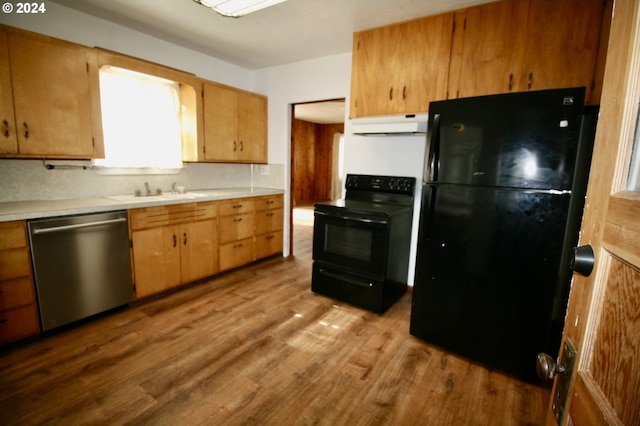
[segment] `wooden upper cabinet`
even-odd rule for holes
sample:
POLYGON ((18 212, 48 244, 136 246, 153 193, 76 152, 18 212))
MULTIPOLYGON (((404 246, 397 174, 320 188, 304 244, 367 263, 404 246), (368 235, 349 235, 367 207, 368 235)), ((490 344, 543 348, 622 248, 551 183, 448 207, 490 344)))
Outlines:
MULTIPOLYGON (((590 101, 591 88, 594 83, 594 73, 598 52, 604 4, 603 0, 531 0, 529 6, 529 18, 527 22, 527 43, 523 63, 524 72, 521 76, 520 87, 524 90, 538 90, 554 88, 586 86, 587 90, 586 99, 590 101)), ((599 103, 599 100, 590 103, 599 103)))
MULTIPOLYGON (((87 50, 80 46, 45 37, 20 35, 9 32, 5 35, 15 116, 15 131, 9 124, 10 133, 15 132, 17 136, 17 152, 1 152, 16 157, 89 158, 94 155, 87 58, 87 50)), ((7 87, 2 87, 3 105, 4 109, 7 87)), ((2 58, 2 48, 0 48, 0 63, 6 61, 6 57, 2 58)), ((7 72, 1 69, 7 65, 0 65, 0 72, 7 72)), ((6 81, 3 76, 3 86, 6 81)))
POLYGON ((587 99, 598 104, 599 99, 589 99, 594 81, 600 38, 604 0, 511 0, 487 4, 457 12, 455 18, 456 22, 452 47, 448 98, 465 97, 501 93, 583 86, 587 87, 587 99))
POLYGON ((204 109, 204 161, 225 162, 267 163, 267 98, 261 95, 206 81, 203 85, 204 109))
POLYGON ((428 111, 429 101, 445 99, 448 80, 449 56, 452 36, 453 14, 449 13, 360 32, 354 34, 350 118, 390 114, 408 114, 428 111))
POLYGON ((455 13, 455 27, 451 55, 448 98, 456 98, 517 91, 522 64, 526 36, 522 30, 526 25, 528 9, 528 1, 502 1, 468 9, 455 13))
POLYGON ((10 153, 17 153, 18 149, 15 122, 15 117, 13 105, 13 98, 11 84, 7 35, 0 32, 0 155, 10 153))

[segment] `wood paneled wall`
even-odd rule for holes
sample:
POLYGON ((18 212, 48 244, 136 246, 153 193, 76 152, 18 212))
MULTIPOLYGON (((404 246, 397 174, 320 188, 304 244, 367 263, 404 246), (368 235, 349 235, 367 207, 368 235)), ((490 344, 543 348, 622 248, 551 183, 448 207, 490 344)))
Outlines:
POLYGON ((292 191, 295 205, 307 204, 317 201, 329 200, 330 196, 332 171, 333 141, 335 133, 344 133, 344 124, 318 124, 301 120, 293 119, 292 123, 292 191))

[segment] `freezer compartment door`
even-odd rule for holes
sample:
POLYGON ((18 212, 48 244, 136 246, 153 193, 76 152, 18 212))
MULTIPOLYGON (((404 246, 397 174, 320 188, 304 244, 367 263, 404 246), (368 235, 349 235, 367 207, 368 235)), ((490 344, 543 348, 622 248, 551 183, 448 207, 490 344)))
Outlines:
POLYGON ((543 189, 571 190, 579 143, 583 108, 584 88, 573 88, 457 99, 430 103, 430 131, 432 136, 429 145, 428 166, 432 169, 429 181, 448 183, 543 189))
POLYGON ((529 380, 535 380, 535 357, 539 352, 557 349, 560 336, 550 336, 551 319, 555 303, 565 304, 564 291, 558 287, 569 284, 559 282, 559 275, 566 282, 571 274, 562 274, 561 262, 570 195, 545 192, 448 185, 425 186, 411 315, 411 334, 431 343, 479 362, 529 380))

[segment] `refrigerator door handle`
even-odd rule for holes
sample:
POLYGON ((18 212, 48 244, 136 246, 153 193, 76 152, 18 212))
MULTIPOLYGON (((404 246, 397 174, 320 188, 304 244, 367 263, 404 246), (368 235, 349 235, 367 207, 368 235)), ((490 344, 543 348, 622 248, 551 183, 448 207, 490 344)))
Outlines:
POLYGON ((440 136, 440 114, 435 114, 433 120, 430 138, 429 137, 427 165, 425 163, 425 170, 423 178, 423 183, 436 181, 438 177, 439 150, 440 136))

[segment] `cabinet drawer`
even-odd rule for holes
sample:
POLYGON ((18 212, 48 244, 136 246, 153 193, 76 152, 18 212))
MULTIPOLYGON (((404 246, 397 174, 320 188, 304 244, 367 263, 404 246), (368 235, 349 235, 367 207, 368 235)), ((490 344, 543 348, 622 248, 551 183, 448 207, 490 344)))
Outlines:
POLYGON ((255 207, 255 202, 251 199, 233 199, 235 200, 224 201, 219 203, 219 216, 235 215, 253 212, 255 207))
POLYGON ((259 259, 273 255, 282 252, 283 244, 283 235, 282 231, 277 231, 275 232, 256 236, 255 240, 255 258, 259 259))
POLYGON ((247 214, 243 214, 231 216, 221 216, 219 219, 219 240, 221 244, 243 239, 253 236, 254 230, 254 221, 255 217, 253 212, 247 214))
POLYGON ((28 248, 21 249, 0 251, 0 281, 31 275, 31 265, 28 248))
POLYGON ((26 226, 24 221, 13 221, 11 222, 6 222, 0 223, 0 250, 3 250, 27 247, 27 241, 26 226))
POLYGON ((254 259, 254 243, 253 238, 248 238, 242 240, 220 246, 220 269, 221 271, 244 265, 253 261, 254 259))
POLYGON ((0 312, 0 344, 4 344, 37 334, 39 331, 38 317, 35 305, 33 304, 22 307, 0 312))
POLYGON ((283 208, 283 196, 279 195, 274 196, 266 197, 260 197, 255 200, 255 205, 256 211, 270 209, 274 209, 283 208))
POLYGON ((275 209, 273 210, 264 210, 256 212, 255 225, 255 234, 258 235, 284 229, 283 228, 283 209, 275 209))
POLYGON ((217 216, 217 206, 215 202, 203 202, 199 203, 190 203, 134 209, 129 211, 129 222, 132 230, 135 230, 182 223, 212 218, 217 216))
POLYGON ((34 285, 31 277, 23 277, 12 280, 0 282, 0 311, 6 310, 35 303, 34 285))

